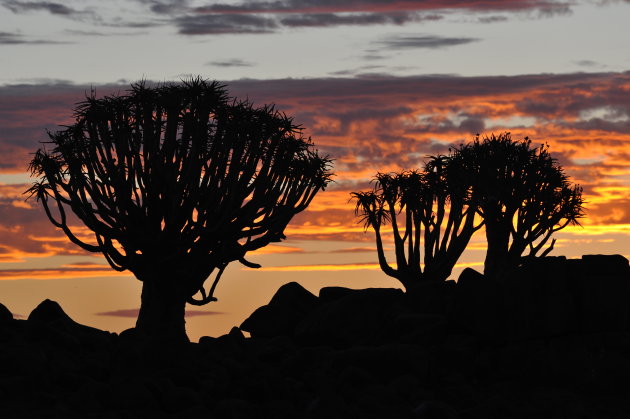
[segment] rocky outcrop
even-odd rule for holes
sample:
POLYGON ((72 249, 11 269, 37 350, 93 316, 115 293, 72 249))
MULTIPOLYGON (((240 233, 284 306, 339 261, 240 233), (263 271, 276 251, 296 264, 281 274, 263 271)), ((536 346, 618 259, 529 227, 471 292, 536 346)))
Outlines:
POLYGON ((260 307, 241 324, 241 329, 250 333, 252 337, 268 337, 282 335, 288 335, 292 336, 298 323, 303 320, 307 313, 315 309, 319 302, 316 296, 311 293, 296 282, 291 282, 280 287, 268 304, 260 307))
POLYGON ((3 323, 13 320, 13 315, 7 308, 7 307, 0 303, 0 324, 3 323))
POLYGON ((458 282, 453 320, 476 335, 512 340, 539 338, 580 333, 591 333, 627 330, 630 326, 630 269, 627 259, 619 255, 586 255, 579 259, 567 259, 563 257, 551 257, 533 260, 511 275, 495 280, 490 280, 468 269, 464 271, 458 282))
POLYGON ((0 418, 48 417, 115 417, 324 418, 363 417, 431 418, 629 417, 630 341, 628 318, 628 261, 618 256, 585 256, 581 259, 547 258, 528 264, 509 277, 492 280, 469 268, 455 281, 422 284, 409 294, 392 288, 355 290, 338 287, 323 288, 317 297, 296 283, 284 284, 265 307, 257 310, 240 326, 222 337, 202 337, 199 343, 172 345, 150 341, 127 331, 119 336, 75 323, 56 302, 44 301, 24 320, 15 320, 0 309, 0 418), (252 338, 246 338, 240 329, 250 331, 252 338))
POLYGON ((579 259, 567 259, 563 257, 548 257, 531 261, 504 278, 490 279, 470 268, 464 270, 457 281, 421 284, 411 293, 405 294, 399 289, 373 289, 355 290, 338 287, 322 288, 318 298, 294 282, 280 288, 269 304, 258 309, 241 325, 241 329, 250 332, 253 337, 287 336, 306 344, 328 344, 339 346, 395 341, 417 341, 427 333, 442 333, 459 328, 477 337, 497 341, 543 338, 580 333, 592 333, 629 330, 630 324, 630 268, 627 259, 619 255, 586 255, 579 259))

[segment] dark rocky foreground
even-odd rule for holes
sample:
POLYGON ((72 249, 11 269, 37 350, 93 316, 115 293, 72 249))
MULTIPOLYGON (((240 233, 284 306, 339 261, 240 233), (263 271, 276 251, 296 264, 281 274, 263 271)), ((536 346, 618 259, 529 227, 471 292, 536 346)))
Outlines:
POLYGON ((394 289, 367 289, 323 288, 317 297, 294 282, 280 288, 269 304, 258 309, 240 326, 253 336, 246 339, 238 328, 219 338, 203 337, 199 343, 175 346, 142 340, 129 331, 118 335, 76 324, 55 302, 43 301, 26 320, 17 320, 0 304, 0 418, 133 418, 138 417, 221 418, 630 418, 630 267, 622 256, 585 256, 580 260, 546 258, 501 281, 492 281, 471 270, 465 270, 457 283, 425 284, 409 295, 394 289))

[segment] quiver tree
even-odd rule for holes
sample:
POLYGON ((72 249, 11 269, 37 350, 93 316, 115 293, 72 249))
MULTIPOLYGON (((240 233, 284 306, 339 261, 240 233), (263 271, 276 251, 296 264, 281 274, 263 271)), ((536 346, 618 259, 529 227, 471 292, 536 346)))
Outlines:
POLYGON ((549 243, 552 234, 570 224, 576 224, 583 215, 582 188, 572 184, 560 165, 550 156, 547 145, 533 148, 528 137, 521 141, 512 140, 509 132, 480 139, 478 135, 472 142, 455 149, 453 153, 466 164, 468 175, 478 198, 478 211, 484 220, 488 247, 485 261, 484 272, 487 276, 498 277, 520 264, 525 251, 529 249, 529 253, 524 257, 546 256, 553 248, 555 238, 549 243))
POLYGON ((283 231, 293 216, 307 207, 319 190, 324 189, 330 179, 330 160, 319 156, 309 139, 304 138, 292 119, 268 106, 256 108, 249 103, 228 99, 224 86, 199 79, 149 88, 144 82, 132 85, 129 94, 99 98, 90 96, 75 109, 75 122, 61 131, 49 133, 51 149, 38 149, 30 165, 31 173, 40 179, 28 190, 41 202, 50 221, 64 232, 72 242, 91 252, 101 252, 114 270, 129 270, 143 283, 140 313, 135 327, 140 331, 173 339, 186 339, 184 314, 185 304, 202 305, 215 300, 214 292, 221 275, 231 261, 239 261, 249 267, 259 267, 245 259, 246 253, 284 239, 283 231), (95 235, 91 244, 79 237, 70 223, 68 209, 95 235))
POLYGON ((371 227, 375 233, 379 265, 386 274, 399 280, 408 292, 423 280, 446 280, 473 234, 484 224, 475 218, 476 210, 475 198, 468 179, 462 172, 460 162, 450 156, 438 156, 431 158, 422 171, 415 170, 389 174, 376 174, 374 190, 364 192, 356 192, 351 194, 356 201, 355 214, 360 216, 366 228, 371 227), (393 237, 396 266, 391 266, 386 257, 383 239, 389 232, 393 237), (391 232, 387 231, 387 225, 391 226, 391 232))

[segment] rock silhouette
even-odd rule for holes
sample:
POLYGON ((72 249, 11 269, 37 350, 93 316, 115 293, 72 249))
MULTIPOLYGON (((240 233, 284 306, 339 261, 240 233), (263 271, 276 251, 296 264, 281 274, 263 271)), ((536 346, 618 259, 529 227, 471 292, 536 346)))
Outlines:
POLYGON ((13 320, 13 316, 11 312, 4 305, 0 303, 0 323, 8 322, 11 320, 13 320))
POLYGON ((223 337, 202 337, 199 343, 176 344, 158 343, 127 331, 119 335, 77 324, 54 302, 45 300, 24 320, 16 320, 0 305, 0 417, 115 417, 324 418, 368 417, 433 418, 629 417, 630 411, 630 267, 623 256, 590 255, 580 259, 546 258, 524 265, 513 277, 492 280, 469 268, 455 281, 427 283, 411 294, 395 289, 354 290, 338 287, 323 288, 317 297, 295 282, 282 286, 270 301, 223 337), (252 333, 247 339, 240 330, 252 333))

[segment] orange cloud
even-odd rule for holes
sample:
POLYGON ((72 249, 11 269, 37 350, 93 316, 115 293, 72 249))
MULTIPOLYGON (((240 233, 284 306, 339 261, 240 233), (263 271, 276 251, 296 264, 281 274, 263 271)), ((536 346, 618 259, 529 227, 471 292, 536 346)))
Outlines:
POLYGON ((253 252, 257 255, 270 254, 282 254, 301 253, 305 251, 301 248, 293 246, 291 246, 270 244, 253 252))
MULTIPOLYGON (((306 211, 297 215, 284 233, 292 240, 335 240, 372 243, 373 232, 365 232, 354 215, 349 193, 370 188, 369 180, 379 171, 387 172, 420 167, 426 156, 447 152, 449 146, 469 140, 474 134, 510 130, 515 138, 528 136, 536 143, 549 142, 552 152, 575 182, 583 186, 588 208, 585 228, 574 234, 594 234, 588 232, 617 231, 630 222, 630 108, 630 72, 620 73, 591 73, 472 77, 440 76, 397 77, 384 75, 349 78, 259 80, 239 80, 228 83, 229 92, 236 97, 248 97, 258 104, 275 102, 305 128, 305 134, 312 136, 322 154, 328 154, 334 159, 335 183, 318 195, 306 211)), ((38 147, 45 129, 68 121, 73 103, 81 99, 89 87, 66 85, 41 86, 0 87, 0 126, 7 127, 0 134, 0 153, 7 156, 0 165, 0 173, 24 171, 30 153, 38 147)), ((29 185, 0 185, 0 261, 15 261, 36 255, 46 257, 52 254, 85 254, 49 223, 37 204, 30 201, 23 205, 21 190, 29 185)), ((300 248, 266 247, 261 253, 298 253, 300 248)), ((126 86, 97 86, 98 94, 124 90, 126 86)), ((88 240, 92 234, 86 229, 80 233, 88 240)))
MULTIPOLYGON (((299 271, 344 271, 367 270, 381 270, 379 263, 344 263, 342 264, 323 264, 301 265, 277 266, 269 266, 256 269, 256 270, 261 271, 288 272, 299 271)), ((482 262, 468 262, 466 263, 459 263, 455 265, 455 268, 478 266, 483 266, 482 262)), ((394 268, 396 268, 396 264, 394 263, 389 264, 394 268)), ((243 270, 253 270, 250 268, 242 267, 243 270)))
POLYGON ((0 280, 34 279, 39 280, 55 279, 74 278, 103 277, 112 277, 116 276, 133 277, 133 274, 126 272, 119 272, 115 271, 108 266, 102 265, 94 265, 82 266, 72 265, 68 267, 36 269, 8 269, 0 270, 0 280))

